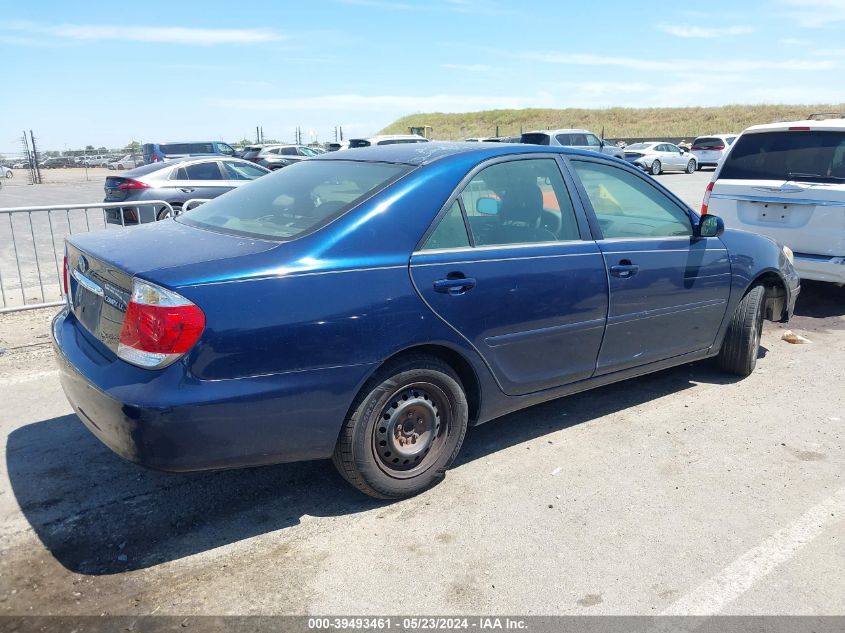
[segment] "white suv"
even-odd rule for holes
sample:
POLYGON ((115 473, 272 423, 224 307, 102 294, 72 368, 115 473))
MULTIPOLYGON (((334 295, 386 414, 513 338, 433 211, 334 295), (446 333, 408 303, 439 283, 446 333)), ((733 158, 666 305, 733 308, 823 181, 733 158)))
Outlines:
POLYGON ((722 218, 726 226, 766 235, 791 248, 794 253, 794 265, 801 278, 823 281, 845 283, 845 115, 835 115, 840 118, 825 118, 754 126, 744 131, 716 171, 705 192, 702 213, 712 213, 722 218))
POLYGON ((698 169, 707 166, 717 167, 720 162, 728 152, 731 146, 738 136, 737 134, 716 134, 712 135, 697 137, 693 142, 691 148, 691 152, 698 164, 698 169))

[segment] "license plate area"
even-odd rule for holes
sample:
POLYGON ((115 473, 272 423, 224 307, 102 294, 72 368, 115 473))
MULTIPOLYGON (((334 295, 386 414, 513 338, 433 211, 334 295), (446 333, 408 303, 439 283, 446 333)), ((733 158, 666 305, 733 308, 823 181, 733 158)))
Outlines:
POLYGON ((789 205, 768 203, 758 203, 758 221, 765 223, 772 223, 785 224, 789 223, 790 210, 789 205))

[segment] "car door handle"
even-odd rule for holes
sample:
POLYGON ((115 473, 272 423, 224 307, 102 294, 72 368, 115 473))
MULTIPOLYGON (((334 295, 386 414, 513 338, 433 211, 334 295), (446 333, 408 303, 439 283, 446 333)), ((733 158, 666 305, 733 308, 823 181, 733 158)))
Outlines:
POLYGON ((433 281, 433 287, 436 292, 447 293, 451 295, 459 295, 475 287, 477 281, 473 278, 459 277, 461 278, 450 278, 433 281))
POLYGON ((610 275, 619 278, 629 278, 636 274, 639 270, 639 266, 633 264, 627 260, 622 260, 619 264, 610 267, 610 275))
POLYGON ((196 190, 194 188, 190 188, 184 187, 186 188, 180 188, 181 191, 185 193, 190 193, 196 190))

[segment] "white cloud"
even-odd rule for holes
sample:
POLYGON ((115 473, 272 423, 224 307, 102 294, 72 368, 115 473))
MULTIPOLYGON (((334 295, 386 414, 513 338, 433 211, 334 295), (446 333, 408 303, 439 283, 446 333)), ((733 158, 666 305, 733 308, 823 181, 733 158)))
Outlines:
POLYGON ((270 29, 213 29, 186 27, 160 26, 136 26, 93 24, 77 24, 43 25, 22 21, 13 21, 0 28, 34 35, 47 36, 76 41, 91 41, 114 40, 125 42, 129 41, 197 45, 232 44, 267 42, 282 40, 286 37, 270 29))
POLYGON ((475 15, 492 16, 498 16, 512 14, 513 10, 504 7, 496 3, 479 0, 442 0, 438 2, 425 2, 412 3, 399 0, 335 0, 342 4, 398 11, 443 11, 475 15))
POLYGON ((735 72, 745 72, 766 70, 825 71, 839 68, 838 64, 830 60, 818 59, 806 60, 798 59, 777 61, 767 60, 734 60, 718 61, 706 59, 687 59, 655 60, 630 57, 602 56, 591 54, 578 54, 538 52, 528 52, 516 55, 522 59, 560 65, 585 66, 603 66, 624 68, 633 70, 671 72, 681 73, 690 71, 735 72))
POLYGON ((779 40, 780 43, 785 45, 792 46, 809 46, 813 44, 811 40, 796 38, 784 38, 779 40))
POLYGON ((754 29, 749 26, 738 25, 728 26, 694 26, 683 24, 658 24, 657 28, 662 31, 678 37, 685 38, 713 39, 728 36, 734 36, 752 33, 754 29))
POLYGON ((440 65, 443 68, 457 70, 459 70, 476 73, 482 73, 492 71, 494 67, 484 64, 463 64, 448 63, 440 65))
POLYGON ((780 0, 780 4, 792 8, 788 13, 789 17, 800 26, 807 28, 821 28, 845 21, 845 3, 841 0, 780 0))
POLYGON ((214 106, 247 110, 287 110, 347 112, 352 111, 384 111, 399 110, 407 112, 435 111, 454 112, 502 108, 551 107, 560 105, 549 93, 542 92, 532 95, 509 96, 495 95, 452 95, 448 94, 419 96, 345 94, 291 98, 240 99, 236 98, 213 99, 209 102, 214 106))

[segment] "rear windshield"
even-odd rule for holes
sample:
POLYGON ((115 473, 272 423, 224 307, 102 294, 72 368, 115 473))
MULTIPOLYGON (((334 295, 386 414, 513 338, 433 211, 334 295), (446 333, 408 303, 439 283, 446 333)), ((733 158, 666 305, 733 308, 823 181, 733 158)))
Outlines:
POLYGON ((714 138, 704 137, 695 140, 693 143, 693 148, 698 149, 723 149, 726 144, 724 140, 720 138, 714 138))
POLYGON ((180 215, 178 220, 187 224, 241 235, 285 241, 314 230, 338 217, 373 193, 389 184, 411 169, 408 165, 344 161, 317 160, 299 162, 252 182, 180 215))
POLYGON ((550 135, 543 133, 526 133, 521 136, 521 143, 525 144, 544 145, 550 145, 550 135))
POLYGON ((801 180, 815 182, 843 182, 845 178, 845 132, 817 131, 779 131, 747 134, 737 140, 723 167, 720 178, 766 180, 801 180))
POLYGON ((160 145, 161 151, 167 154, 210 154, 214 153, 213 143, 174 143, 172 144, 164 144, 160 145))
POLYGON ((627 146, 623 149, 627 150, 631 150, 646 149, 652 147, 653 143, 635 143, 627 146))

